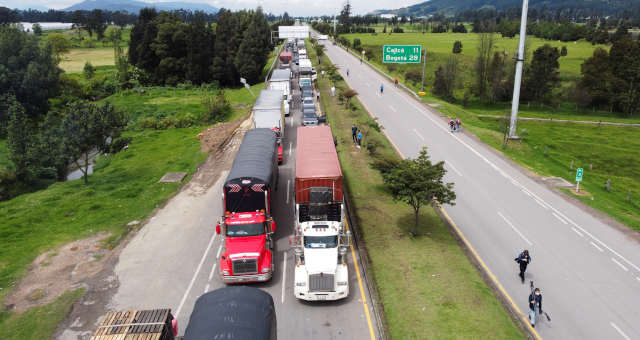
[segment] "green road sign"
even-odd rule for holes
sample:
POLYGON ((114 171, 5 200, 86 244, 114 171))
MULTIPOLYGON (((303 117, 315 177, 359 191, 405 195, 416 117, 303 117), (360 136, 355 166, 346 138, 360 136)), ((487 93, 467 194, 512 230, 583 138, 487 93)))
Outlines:
POLYGON ((422 45, 383 45, 383 63, 420 63, 422 54, 422 45))
POLYGON ((577 168, 576 177, 576 182, 578 182, 582 181, 583 175, 583 168, 577 168))

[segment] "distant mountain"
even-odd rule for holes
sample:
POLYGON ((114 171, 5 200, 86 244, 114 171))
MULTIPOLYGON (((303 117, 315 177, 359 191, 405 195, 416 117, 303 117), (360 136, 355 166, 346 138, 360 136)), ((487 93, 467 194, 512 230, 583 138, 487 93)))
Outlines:
POLYGON ((210 5, 203 3, 175 2, 156 2, 152 3, 132 0, 85 0, 62 10, 64 11, 87 10, 92 10, 97 9, 113 11, 119 10, 121 11, 125 10, 131 13, 138 13, 142 8, 149 7, 153 7, 159 10, 164 10, 168 11, 181 9, 193 11, 202 11, 208 13, 217 13, 219 9, 210 5))
MULTIPOLYGON (((415 5, 393 10, 380 10, 373 12, 377 14, 390 13, 401 15, 414 16, 427 16, 439 12, 450 15, 466 10, 486 8, 493 8, 498 10, 522 6, 522 0, 429 0, 415 5)), ((640 4, 640 0, 530 0, 529 5, 530 8, 545 8, 550 10, 563 9, 575 9, 592 11, 606 15, 611 15, 635 5, 640 4)))

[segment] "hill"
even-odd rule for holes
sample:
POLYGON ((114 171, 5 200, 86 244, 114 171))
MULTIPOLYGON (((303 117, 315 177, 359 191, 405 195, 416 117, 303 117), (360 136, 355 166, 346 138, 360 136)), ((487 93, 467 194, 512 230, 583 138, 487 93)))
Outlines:
MULTIPOLYGON (((379 10, 375 13, 394 13, 399 15, 416 16, 427 16, 439 12, 450 15, 452 15, 460 11, 485 8, 491 8, 499 10, 509 8, 522 7, 522 0, 430 0, 415 5, 393 10, 379 10)), ((529 7, 539 9, 545 9, 553 11, 560 9, 564 10, 568 9, 582 12, 587 14, 612 15, 631 7, 640 5, 640 0, 536 0, 530 0, 529 7)))
POLYGON ((150 3, 141 1, 129 0, 83 0, 85 1, 73 5, 62 10, 64 11, 89 10, 97 9, 113 11, 119 10, 137 14, 142 8, 149 7, 153 7, 159 10, 164 10, 168 11, 181 9, 193 11, 203 11, 207 13, 217 13, 219 9, 210 5, 203 3, 175 2, 158 2, 150 3))

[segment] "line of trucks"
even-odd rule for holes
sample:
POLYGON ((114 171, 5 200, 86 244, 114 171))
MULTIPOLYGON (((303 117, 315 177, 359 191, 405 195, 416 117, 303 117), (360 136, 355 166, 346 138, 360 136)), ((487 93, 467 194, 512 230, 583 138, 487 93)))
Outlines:
MULTIPOLYGON (((252 109, 253 129, 246 132, 222 189, 223 216, 216 226, 216 232, 225 238, 219 260, 219 274, 224 284, 239 284, 269 281, 276 270, 274 260, 276 241, 274 237, 277 226, 273 216, 274 191, 278 188, 279 164, 283 163, 282 139, 285 131, 285 117, 290 113, 292 72, 289 68, 274 70, 265 90, 261 91, 252 109)), ((309 301, 343 300, 349 293, 349 284, 347 256, 352 234, 346 229, 342 174, 330 126, 318 126, 317 115, 315 122, 306 124, 303 107, 303 125, 313 125, 297 127, 297 144, 295 178, 295 218, 293 235, 289 239, 295 255, 294 294, 296 298, 309 301)), ((263 336, 252 337, 258 339, 275 339, 275 313, 271 296, 266 293, 228 291, 224 293, 215 293, 233 286, 204 294, 197 301, 185 334, 184 340, 211 339, 217 334, 225 338, 249 338, 230 336, 244 334, 242 329, 231 330, 234 325, 224 324, 230 320, 224 317, 225 309, 252 306, 268 310, 269 320, 259 319, 263 336), (225 300, 225 296, 238 298, 232 302, 225 300), (208 316, 206 310, 223 317, 208 316), (253 296, 254 301, 241 301, 253 296)), ((167 309, 115 312, 107 314, 91 340, 124 339, 125 334, 150 333, 149 329, 157 329, 157 339, 177 339, 177 322, 167 309)), ((300 60, 300 88, 304 91, 312 87, 311 61, 305 58, 300 60)), ((230 310, 228 315, 243 317, 237 311, 230 310)), ((299 53, 305 41, 298 41, 299 53)), ((283 53, 279 57, 282 65, 283 53)))

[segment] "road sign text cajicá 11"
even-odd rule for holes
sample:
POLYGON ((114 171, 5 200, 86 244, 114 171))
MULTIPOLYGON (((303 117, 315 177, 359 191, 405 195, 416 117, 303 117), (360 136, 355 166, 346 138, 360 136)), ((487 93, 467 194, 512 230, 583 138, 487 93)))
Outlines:
POLYGON ((422 45, 383 45, 383 63, 421 63, 422 45))

